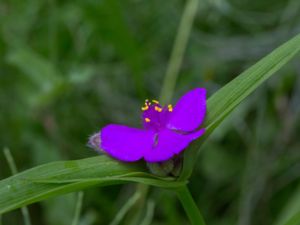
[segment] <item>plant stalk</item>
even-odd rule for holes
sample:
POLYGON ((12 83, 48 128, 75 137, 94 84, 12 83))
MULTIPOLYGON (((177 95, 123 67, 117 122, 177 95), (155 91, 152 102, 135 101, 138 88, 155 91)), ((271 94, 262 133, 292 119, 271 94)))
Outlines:
POLYGON ((199 0, 187 0, 185 7, 178 29, 171 55, 169 62, 161 91, 160 100, 163 105, 170 101, 175 88, 176 82, 182 62, 183 58, 191 31, 194 19, 197 11, 199 0))
POLYGON ((185 185, 181 187, 177 189, 176 188, 176 193, 192 225, 205 225, 205 222, 202 216, 200 211, 197 206, 189 190, 186 185, 185 185))
POLYGON ((83 201, 84 193, 85 192, 81 191, 79 192, 78 193, 77 200, 76 204, 75 211, 72 223, 72 225, 77 225, 79 224, 81 209, 82 211, 82 205, 83 201))

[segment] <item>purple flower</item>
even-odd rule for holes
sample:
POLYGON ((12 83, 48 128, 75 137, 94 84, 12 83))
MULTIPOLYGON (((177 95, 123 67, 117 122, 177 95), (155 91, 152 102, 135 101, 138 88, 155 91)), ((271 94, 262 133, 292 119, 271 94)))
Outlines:
POLYGON ((111 124, 104 127, 97 135, 100 140, 99 144, 101 149, 111 156, 119 160, 130 162, 139 160, 143 158, 147 162, 152 163, 164 161, 170 159, 184 150, 189 144, 192 141, 204 134, 205 129, 198 129, 204 119, 206 112, 206 90, 202 88, 197 88, 188 92, 180 98, 174 108, 170 105, 162 107, 157 100, 147 101, 146 99, 145 104, 142 108, 142 114, 144 129, 131 128, 123 125, 111 124))

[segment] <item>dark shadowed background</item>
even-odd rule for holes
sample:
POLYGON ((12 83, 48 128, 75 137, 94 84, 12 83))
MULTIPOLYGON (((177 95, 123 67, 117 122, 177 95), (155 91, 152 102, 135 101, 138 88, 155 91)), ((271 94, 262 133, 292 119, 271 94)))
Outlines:
MULTIPOLYGON (((78 0, 74 1, 42 0, 0 0, 0 178, 9 177, 11 173, 2 151, 6 146, 10 149, 20 171, 45 163, 60 160, 79 159, 97 155, 94 151, 86 147, 87 138, 107 123, 121 123, 133 126, 141 126, 140 107, 146 98, 158 98, 185 1, 139 0, 78 0)), ((300 101, 300 66, 298 57, 286 66, 275 76, 253 94, 233 113, 204 145, 189 185, 193 195, 202 210, 208 224, 221 225, 261 225, 276 224, 300 210, 300 125, 299 121, 300 101)), ((201 0, 177 83, 173 102, 185 92, 195 87, 206 87, 210 95, 280 44, 300 32, 300 0, 201 0)), ((136 189, 134 184, 90 189, 85 191, 80 225, 108 225, 114 218, 120 209, 136 189)), ((76 195, 71 194, 30 205, 29 210, 33 225, 70 225, 74 214, 76 195)), ((147 196, 154 201, 154 215, 151 224, 157 225, 170 224, 175 225, 188 224, 186 217, 175 195, 169 192, 152 188, 147 196)), ((24 223, 19 209, 2 216, 3 225, 24 223)), ((121 224, 139 224, 132 208, 121 224)), ((138 207, 146 207, 146 203, 142 201, 138 207)))

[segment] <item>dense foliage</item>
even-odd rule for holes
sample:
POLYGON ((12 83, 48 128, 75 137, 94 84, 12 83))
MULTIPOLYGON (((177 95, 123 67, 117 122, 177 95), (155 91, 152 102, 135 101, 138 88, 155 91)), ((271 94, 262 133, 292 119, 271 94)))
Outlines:
MULTIPOLYGON (((14 0, 10 1, 5 0, 0 2, 0 52, 3 56, 0 60, 0 148, 9 147, 20 171, 45 163, 60 160, 79 159, 97 155, 86 147, 88 136, 104 124, 112 122, 138 126, 139 109, 146 97, 155 98, 159 95, 172 46, 184 5, 184 1, 93 0, 63 1, 14 0)), ((246 101, 222 124, 203 146, 189 184, 190 189, 208 224, 225 225, 278 224, 300 210, 300 157, 299 126, 300 72, 299 58, 290 63, 246 101)), ((197 14, 177 84, 174 100, 187 90, 199 86, 207 87, 210 95, 279 45, 300 31, 300 5, 297 0, 213 1, 200 1, 197 14)), ((140 224, 140 219, 156 210, 151 224, 188 224, 187 219, 175 195, 166 190, 128 184, 123 185, 86 189, 79 224, 109 224, 116 216, 121 208, 137 189, 144 194, 133 206, 125 218, 122 224, 140 224)), ((69 225, 73 219, 76 202, 76 194, 69 194, 28 206, 33 224, 48 225, 69 225)), ((22 224, 21 211, 17 210, 1 216, 4 224, 22 224)), ((0 179, 9 177, 11 173, 2 152, 0 158, 0 179)))

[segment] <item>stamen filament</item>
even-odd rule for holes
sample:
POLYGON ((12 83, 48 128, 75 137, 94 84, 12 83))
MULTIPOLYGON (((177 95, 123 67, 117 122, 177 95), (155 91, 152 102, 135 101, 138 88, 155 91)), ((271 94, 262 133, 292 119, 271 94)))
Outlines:
POLYGON ((150 103, 148 99, 146 99, 145 102, 145 106, 147 106, 151 105, 151 101, 150 103))

